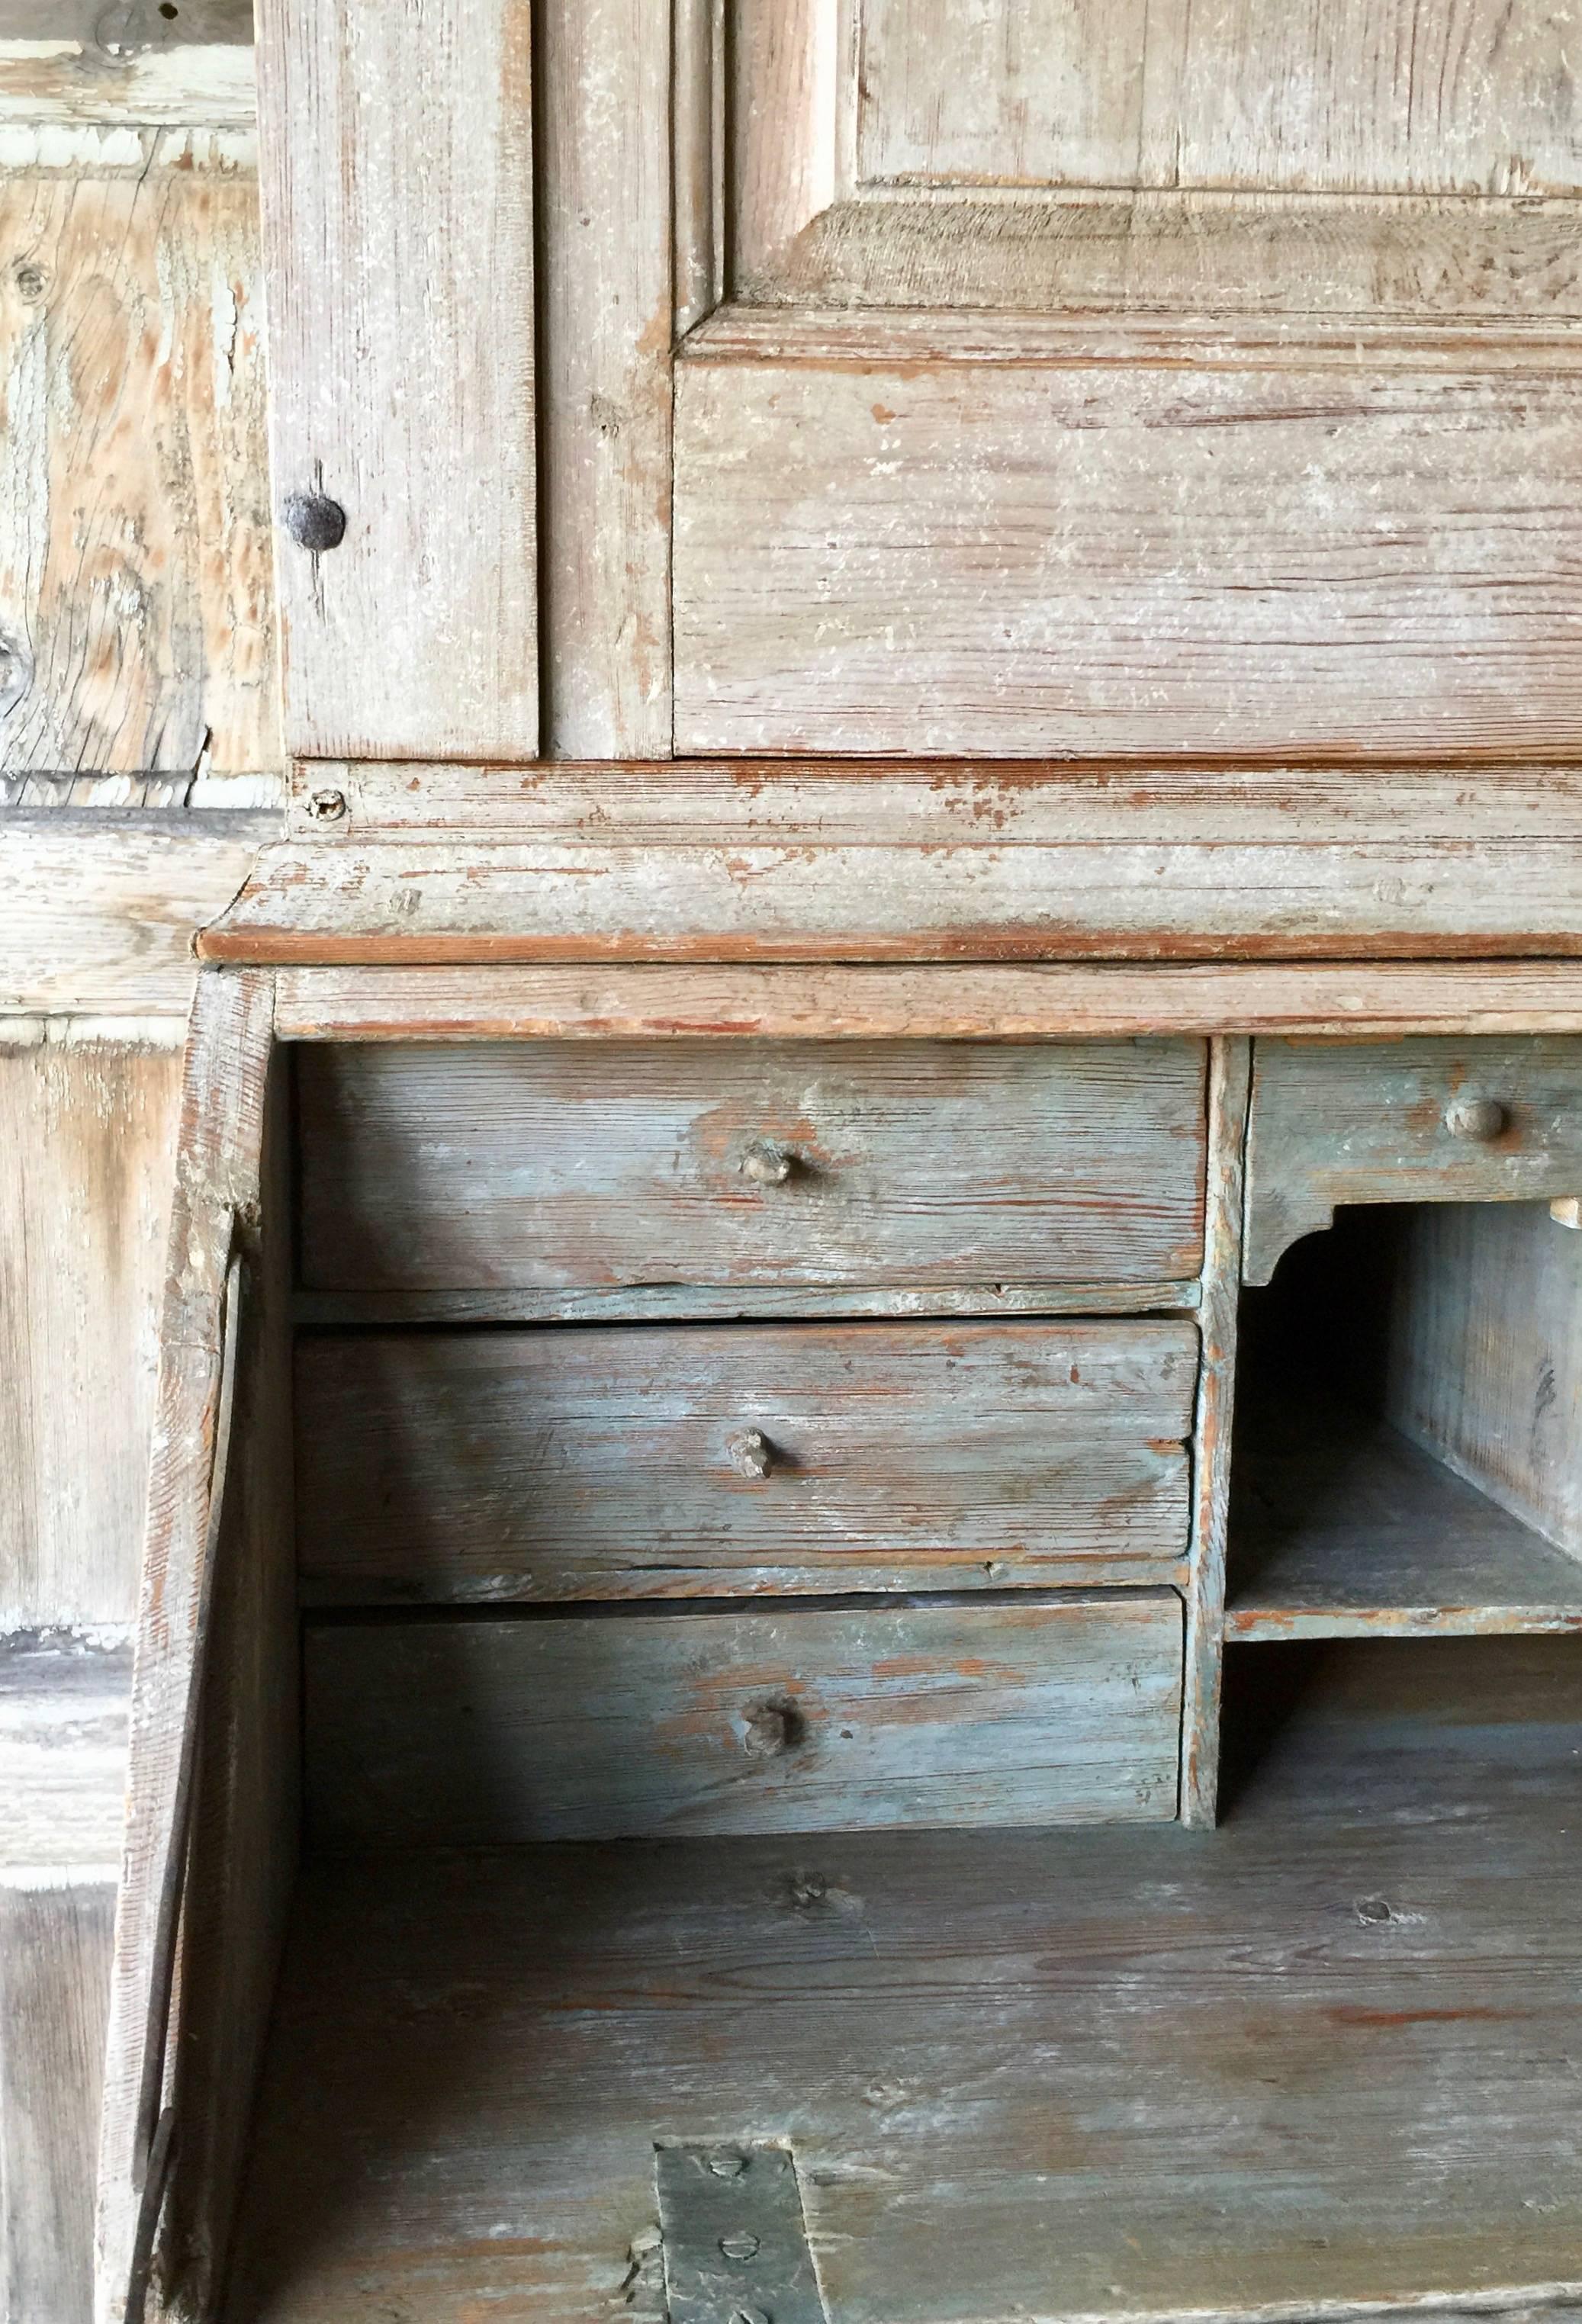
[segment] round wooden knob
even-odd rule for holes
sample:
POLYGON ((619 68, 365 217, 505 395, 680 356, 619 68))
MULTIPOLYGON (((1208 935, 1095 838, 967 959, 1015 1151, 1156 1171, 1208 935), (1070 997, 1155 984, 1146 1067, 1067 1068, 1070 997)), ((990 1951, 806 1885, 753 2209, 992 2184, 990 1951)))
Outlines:
POLYGON ((773 1462, 773 1449, 766 1436, 756 1428, 739 1433, 731 1439, 728 1449, 731 1464, 744 1477, 759 1480, 768 1477, 773 1462))
POLYGON ((785 1712, 772 1705, 762 1705, 754 1709, 746 1717, 743 1737, 743 1748, 751 1756, 766 1757, 775 1756, 787 1749, 791 1741, 791 1723, 785 1712))
POLYGON ((773 1140, 759 1139, 747 1148, 741 1165, 744 1175, 755 1185, 769 1186, 784 1185, 791 1176, 795 1167, 795 1157, 791 1152, 773 1140))
POLYGON ((1451 1135, 1475 1142, 1486 1143, 1497 1138, 1507 1126, 1508 1117, 1505 1107, 1496 1100, 1470 1096, 1459 1096, 1452 1101, 1444 1116, 1445 1127, 1451 1135))

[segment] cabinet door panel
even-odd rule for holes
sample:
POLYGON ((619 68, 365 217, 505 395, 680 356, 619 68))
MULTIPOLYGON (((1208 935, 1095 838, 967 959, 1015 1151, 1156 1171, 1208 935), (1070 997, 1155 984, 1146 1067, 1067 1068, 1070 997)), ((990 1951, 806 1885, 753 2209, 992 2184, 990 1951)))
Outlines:
POLYGON ((1581 555, 1582 395, 1570 381, 1255 372, 1198 377, 1178 372, 951 364, 890 368, 695 360, 679 374, 676 582, 677 746, 689 751, 1232 756, 1295 752, 1400 757, 1510 747, 1571 750, 1582 737, 1582 612, 1558 583, 1581 555))

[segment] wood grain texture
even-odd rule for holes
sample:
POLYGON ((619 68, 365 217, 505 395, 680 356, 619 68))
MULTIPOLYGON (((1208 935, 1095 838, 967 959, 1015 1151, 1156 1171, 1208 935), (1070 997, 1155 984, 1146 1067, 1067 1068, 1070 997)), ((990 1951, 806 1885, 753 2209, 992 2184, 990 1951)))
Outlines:
POLYGON ((1231 1591, 1225 1628, 1232 1639, 1271 1640, 1373 1635, 1438 1636, 1582 1630, 1582 1567, 1388 1425, 1314 1395, 1268 1406, 1257 1402, 1237 1442, 1231 1539, 1231 1591))
POLYGON ((263 326, 255 180, 245 151, 202 131, 125 130, 121 167, 17 168, 0 185, 0 233, 7 255, 0 289, 0 769, 18 773, 250 772, 280 765, 265 442, 263 326))
POLYGON ((534 330, 530 26, 526 0, 351 1, 328 14, 310 0, 268 0, 260 12, 259 100, 271 329, 271 442, 277 521, 289 496, 322 492, 346 511, 345 540, 320 555, 278 533, 287 746, 296 755, 533 757, 538 743, 533 387, 534 330))
POLYGON ((1248 1145, 1247 1221, 1243 1274, 1249 1284, 1266 1284, 1281 1253, 1299 1237, 1329 1225, 1336 1204, 1365 1203, 1543 1201, 1574 1193, 1582 1183, 1582 1042, 1560 1038, 1465 1042, 1422 1040, 1381 1045, 1263 1041, 1256 1050, 1248 1145), (1489 1099, 1504 1109, 1504 1126, 1486 1140, 1456 1134, 1446 1117, 1457 1100, 1489 1099))
MULTIPOLYGON (((217 973, 200 978, 183 1070, 139 1612, 125 1836, 117 1909, 100 2153, 95 2310, 101 2324, 120 2324, 139 2200, 139 2108, 151 2032, 151 2000, 170 1907, 171 1870, 181 1845, 180 1794, 198 1692, 197 1635, 208 1594, 208 1536, 211 1490, 217 1470, 224 1287, 238 1218, 257 1219, 273 991, 267 974, 217 973)), ((265 1923, 240 1940, 240 1962, 270 1935, 265 1923)), ((263 1756, 249 1752, 247 1778, 263 1756)))
POLYGON ((87 1635, 60 1627, 14 1632, 0 1641, 0 1794, 6 1802, 4 1831, 0 1832, 0 1887, 113 1885, 119 1865, 125 1778, 127 1712, 132 1671, 131 1647, 108 1628, 87 1635))
POLYGON ((953 1284, 1021 1276, 1124 1282, 1196 1274, 1201 1259, 1204 1056, 1196 1043, 977 1045, 669 1042, 499 1045, 446 1049, 421 1045, 304 1046, 297 1058, 301 1172, 301 1280, 309 1288, 543 1286, 633 1283, 953 1284), (768 1147, 788 1166, 783 1184, 756 1183, 747 1167, 768 1147))
POLYGON ((310 1623, 305 1638, 306 1766, 310 1838, 320 1847, 446 1845, 586 1838, 1173 1818, 1175 1812, 1180 1701, 1180 1603, 1172 1591, 1146 1591, 961 1606, 938 1601, 884 1606, 384 1625, 310 1623))
POLYGON ((671 10, 662 0, 541 0, 533 11, 539 85, 540 183, 546 190, 538 240, 543 367, 538 384, 541 503, 539 618, 543 638, 542 753, 549 758, 667 758, 671 752, 670 542, 672 263, 671 96, 671 10))
POLYGON ((1545 371, 1575 372, 1564 327, 1582 304, 1577 202, 1177 191, 1110 192, 1013 198, 987 190, 942 198, 921 191, 834 202, 689 341, 690 355, 783 352, 882 364, 912 357, 998 362, 1195 363, 1293 369, 1305 354, 1353 369, 1362 355, 1385 371, 1408 368, 1419 350, 1433 366, 1480 376, 1529 361, 1545 371))
POLYGON ((1568 381, 1244 373, 1197 375, 939 365, 914 371, 685 361, 677 370, 675 544, 676 746, 680 752, 807 752, 1267 757, 1284 752, 1382 758, 1564 753, 1582 732, 1560 572, 1570 554, 1566 479, 1582 473, 1582 406, 1568 381))
POLYGON ((12 808, 0 815, 0 885, 6 907, 0 916, 0 1020, 21 1011, 106 1019, 187 1019, 197 973, 195 932, 234 900, 279 825, 276 817, 245 812, 79 810, 12 808))
POLYGON ((1252 1051, 1246 1040, 1220 1039, 1210 1049, 1206 1233, 1199 1304, 1201 1359, 1192 1442, 1194 1464, 1190 1572, 1188 1591, 1181 1813, 1189 1826, 1212 1825, 1217 1809, 1221 1711, 1224 1610, 1244 1191, 1244 1157, 1252 1051))
POLYGON ((169 2101, 188 2135, 178 2144, 158 2253, 163 2283, 161 2324, 214 2314, 218 2304, 298 1853, 301 1820, 300 1639, 291 1545, 293 1495, 291 1406, 289 1143, 282 1062, 275 1056, 266 1097, 260 1180, 261 1223, 256 1232, 237 1373, 224 1527, 216 1547, 212 1598, 206 1628, 190 1862, 180 1931, 176 2054, 166 2075, 169 2101))
POLYGON ((1182 1322, 855 1323, 329 1337, 300 1344, 297 1362, 298 1541, 303 1594, 313 1603, 622 1597, 1176 1581, 1185 1554, 1197 1333, 1182 1322), (765 1440, 766 1475, 744 1474, 735 1449, 751 1432, 765 1440))
POLYGON ((158 1360, 160 1315, 180 1084, 180 1052, 107 1040, 0 1048, 0 1628, 130 1623, 135 1609, 158 1360))
POLYGON ((1448 0, 1426 16, 1408 0, 1087 0, 1075 7, 1018 7, 1014 1, 861 0, 861 178, 932 184, 1210 187, 1472 195, 1568 192, 1582 184, 1582 145, 1570 104, 1567 20, 1553 7, 1494 0, 1448 0))
POLYGON ((1574 954, 1579 947, 1575 897, 1582 876, 1582 779, 1568 765, 1281 767, 939 764, 887 761, 769 768, 756 761, 642 767, 329 766, 299 788, 288 844, 265 854, 236 905, 199 937, 199 953, 213 959, 396 964, 551 960, 1007 961, 1080 957, 1369 959, 1574 954), (349 802, 339 824, 313 827, 304 813, 305 793, 327 782, 349 802))
POLYGON ((1582 1558, 1582 1243, 1559 1227, 1543 1204, 1425 1207, 1411 1215, 1397 1259, 1383 1407, 1393 1424, 1517 1517, 1577 1558, 1582 1558))
POLYGON ((0 0, 0 124, 51 122, 249 126, 254 115, 251 0, 184 0, 168 14, 159 0, 51 0, 44 9, 34 0, 0 0))
POLYGON ((1582 1932, 1576 1823, 1582 1668, 1571 1639, 1354 1644, 1313 1666, 1300 1650, 1245 1649, 1235 1678, 1269 1677, 1242 1719, 1260 1746, 1223 1828, 839 1836, 323 1863, 309 1873, 277 2024, 236 2292, 236 2324, 338 2324, 383 2305, 456 2324, 486 2309, 517 2324, 602 2324, 630 2295, 643 2323, 665 2310, 633 2248, 653 2221, 653 2140, 785 2137, 795 2148, 828 2307, 842 2324, 999 2324, 1008 2318, 1341 2318, 1366 2301, 1377 2324, 1434 2312, 1575 2316, 1582 2210, 1572 2153, 1582 1932))
POLYGON ((92 2306, 95 2130, 98 2113, 115 1894, 113 1869, 99 1880, 21 1886, 0 1885, 0 2311, 17 2324, 86 2324, 92 2306))
POLYGON ((294 1040, 717 1038, 1130 1038, 1141 1034, 1453 1032, 1582 1031, 1582 968, 1556 961, 1543 964, 1310 965, 889 967, 621 966, 596 973, 578 966, 282 968, 277 975, 276 1026, 281 1038, 294 1040))

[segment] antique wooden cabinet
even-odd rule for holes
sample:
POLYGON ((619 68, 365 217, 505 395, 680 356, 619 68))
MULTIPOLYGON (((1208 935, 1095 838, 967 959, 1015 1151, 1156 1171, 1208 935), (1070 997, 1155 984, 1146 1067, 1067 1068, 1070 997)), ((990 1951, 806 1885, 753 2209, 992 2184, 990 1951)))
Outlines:
POLYGON ((102 2323, 898 2324, 1582 2311, 1582 605, 1577 592, 1581 160, 1569 18, 1546 0, 260 0, 259 63, 273 475, 289 798, 282 830, 198 941, 134 1691, 98 2199, 102 2323))

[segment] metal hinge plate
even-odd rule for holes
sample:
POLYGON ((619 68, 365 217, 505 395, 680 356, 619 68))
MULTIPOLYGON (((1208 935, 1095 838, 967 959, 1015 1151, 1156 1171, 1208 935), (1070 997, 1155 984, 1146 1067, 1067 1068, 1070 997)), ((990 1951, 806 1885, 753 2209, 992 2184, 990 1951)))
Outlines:
POLYGON ((765 2143, 718 2145, 668 2145, 656 2148, 656 2176, 670 2324, 828 2324, 808 2239, 799 2181, 790 2148, 765 2143))

